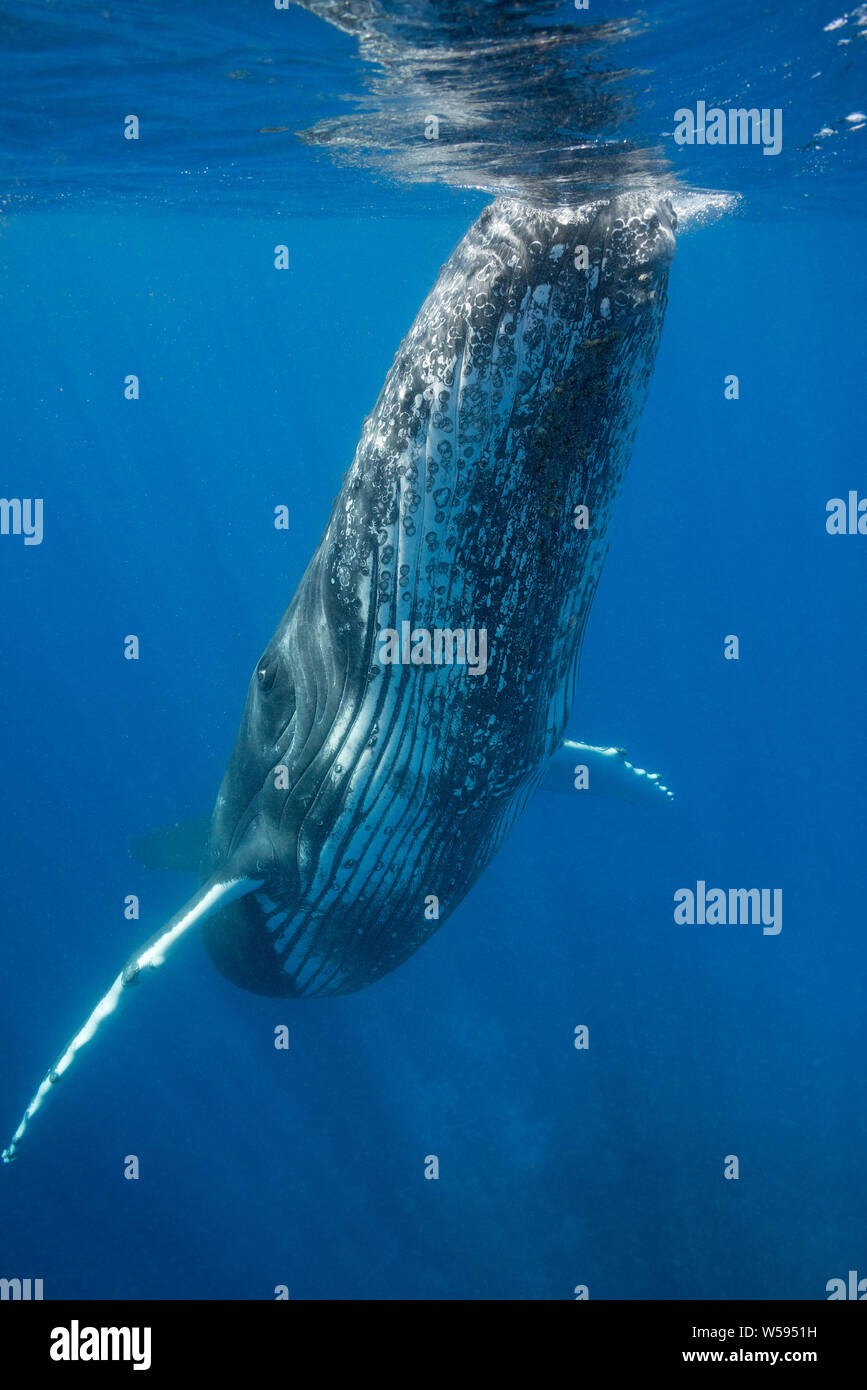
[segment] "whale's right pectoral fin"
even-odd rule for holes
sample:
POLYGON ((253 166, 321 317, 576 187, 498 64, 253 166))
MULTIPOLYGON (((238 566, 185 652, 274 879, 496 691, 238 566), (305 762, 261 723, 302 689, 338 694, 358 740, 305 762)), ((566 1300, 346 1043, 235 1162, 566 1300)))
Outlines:
POLYGON ((562 743, 549 762, 540 786, 547 790, 567 794, 580 790, 585 790, 600 796, 624 800, 634 804, 660 804, 673 799, 673 794, 660 780, 659 775, 637 767, 626 758, 624 750, 613 747, 599 747, 567 739, 562 743))
POLYGON ((178 939, 228 903, 262 886, 262 880, 240 877, 209 880, 168 922, 131 956, 108 990, 98 1002, 82 1026, 43 1078, 8 1146, 2 1152, 2 1163, 14 1161, 31 1119, 40 1108, 49 1091, 63 1076, 79 1051, 93 1038, 103 1020, 114 1013, 124 992, 139 981, 143 973, 163 964, 166 954, 178 939))

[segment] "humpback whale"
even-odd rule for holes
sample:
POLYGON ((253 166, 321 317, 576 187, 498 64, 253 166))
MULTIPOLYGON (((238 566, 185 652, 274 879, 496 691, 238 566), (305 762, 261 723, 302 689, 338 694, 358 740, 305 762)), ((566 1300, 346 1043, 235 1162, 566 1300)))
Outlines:
POLYGON ((372 984, 411 956, 449 916, 484 870, 545 775, 556 788, 561 761, 611 769, 660 798, 667 790, 624 761, 618 750, 563 743, 587 619, 608 545, 609 526, 649 384, 664 318, 676 217, 663 197, 630 191, 571 207, 549 208, 501 197, 482 213, 446 262, 395 357, 334 504, 324 535, 283 618, 253 671, 239 732, 213 809, 199 892, 129 960, 38 1088, 2 1158, 11 1161, 43 1099, 131 986, 162 962, 175 940, 200 925, 209 957, 225 977, 246 990, 273 996, 341 995, 372 984), (457 634, 486 634, 486 666, 461 664, 457 634), (380 660, 385 632, 407 633, 399 661, 380 660), (438 658, 430 633, 444 634, 438 658))

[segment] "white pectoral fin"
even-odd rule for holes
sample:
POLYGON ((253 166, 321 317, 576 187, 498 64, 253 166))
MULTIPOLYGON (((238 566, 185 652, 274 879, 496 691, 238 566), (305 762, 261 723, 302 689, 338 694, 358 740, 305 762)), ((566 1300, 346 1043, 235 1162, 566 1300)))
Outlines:
POLYGON ((125 991, 138 982, 142 972, 162 964, 168 951, 180 937, 229 902, 261 886, 262 881, 239 877, 223 881, 210 880, 155 934, 131 956, 108 990, 99 1000, 84 1023, 46 1074, 29 1104, 11 1142, 2 1152, 2 1161, 7 1164, 14 1159, 33 1116, 41 1107, 46 1096, 68 1069, 78 1052, 94 1037, 103 1021, 114 1013, 125 991))
POLYGON ((540 786, 546 790, 575 795, 585 792, 638 804, 660 804, 673 799, 673 793, 661 782, 658 774, 637 767, 627 759, 623 750, 613 747, 599 747, 567 739, 562 743, 548 763, 540 786))

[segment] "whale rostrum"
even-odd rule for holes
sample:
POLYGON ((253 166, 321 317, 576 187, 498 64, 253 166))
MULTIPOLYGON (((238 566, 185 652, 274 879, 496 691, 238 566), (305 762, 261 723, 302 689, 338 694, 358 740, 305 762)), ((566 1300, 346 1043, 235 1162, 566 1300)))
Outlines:
MULTIPOLYGON (((609 526, 650 381, 664 317, 676 219, 665 199, 634 192, 558 210, 500 198, 481 214, 446 262, 395 357, 331 512, 324 535, 283 618, 253 672, 240 727, 211 819, 201 890, 127 964, 40 1086, 3 1158, 13 1159, 33 1113, 127 988, 162 960, 175 939, 200 924, 208 954, 222 974, 244 989, 271 996, 340 995, 369 985, 405 961, 448 918, 493 857, 560 748, 573 698, 583 635, 608 543, 609 526)), ((559 758, 597 761, 616 751, 567 744, 559 758)))

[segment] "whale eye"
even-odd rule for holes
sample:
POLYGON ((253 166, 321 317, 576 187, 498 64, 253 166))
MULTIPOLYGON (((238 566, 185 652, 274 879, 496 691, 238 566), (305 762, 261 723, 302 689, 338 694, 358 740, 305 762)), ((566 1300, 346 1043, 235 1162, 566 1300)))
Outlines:
POLYGON ((261 661, 257 669, 256 676, 258 687, 261 692, 266 693, 271 690, 275 682, 279 667, 279 658, 275 655, 266 654, 261 661))

